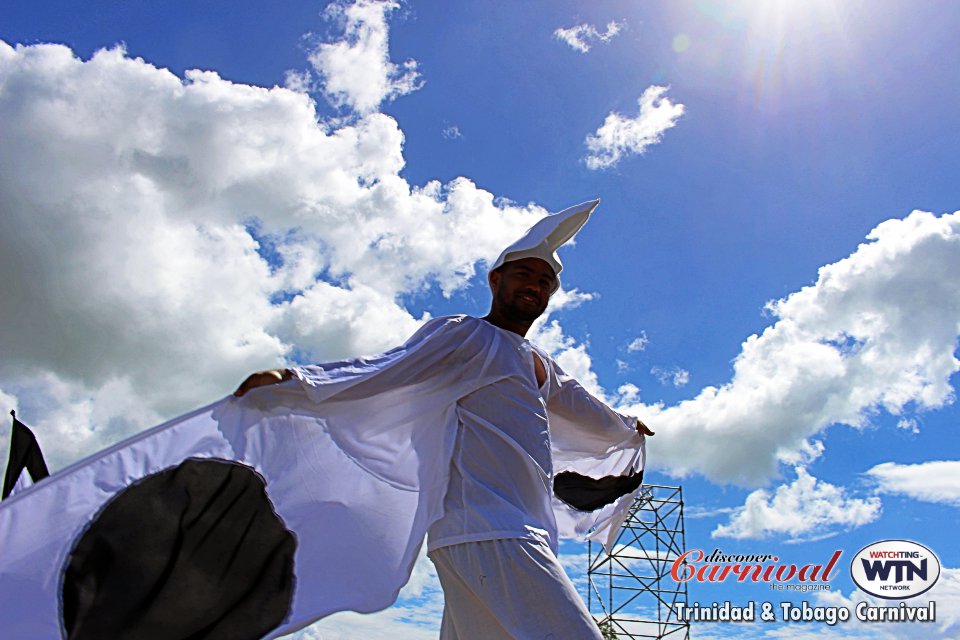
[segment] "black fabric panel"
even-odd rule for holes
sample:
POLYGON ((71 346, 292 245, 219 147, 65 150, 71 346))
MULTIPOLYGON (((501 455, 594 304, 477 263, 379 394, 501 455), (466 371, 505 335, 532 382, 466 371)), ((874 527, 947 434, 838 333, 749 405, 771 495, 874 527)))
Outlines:
POLYGON ((25 425, 14 417, 11 434, 11 444, 2 493, 2 499, 8 498, 23 470, 26 469, 34 482, 50 476, 40 448, 32 431, 25 425))
POLYGON ((81 536, 67 560, 62 581, 62 624, 68 640, 250 640, 259 639, 282 622, 289 611, 293 595, 295 537, 277 516, 266 493, 264 481, 252 468, 234 462, 190 459, 173 468, 147 477, 112 499, 81 536))
POLYGON ((558 473, 554 479, 554 493, 559 499, 575 509, 587 512, 596 510, 634 491, 641 485, 643 477, 643 471, 622 476, 608 476, 598 479, 571 472, 558 473))

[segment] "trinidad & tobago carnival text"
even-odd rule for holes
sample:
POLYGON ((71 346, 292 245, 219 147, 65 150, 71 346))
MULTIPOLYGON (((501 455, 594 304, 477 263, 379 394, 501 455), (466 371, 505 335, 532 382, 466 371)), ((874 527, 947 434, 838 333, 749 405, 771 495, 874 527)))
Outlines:
MULTIPOLYGON (((691 549, 678 557, 672 564, 671 577, 680 584, 692 580, 708 583, 735 582, 768 583, 771 589, 777 591, 806 591, 829 590, 833 572, 842 555, 842 550, 836 550, 826 563, 797 565, 792 563, 781 563, 778 556, 770 554, 725 554, 719 549, 715 549, 708 555, 699 549, 691 549)), ((767 622, 781 620, 785 622, 823 622, 831 626, 850 619, 852 609, 845 606, 811 606, 808 602, 796 603, 749 602, 744 606, 737 606, 728 601, 708 605, 676 603, 673 610, 679 622, 752 622, 757 620, 767 622)), ((861 601, 852 608, 857 620, 867 622, 932 622, 936 620, 936 603, 932 601, 922 606, 910 606, 902 602, 895 606, 876 606, 861 601)), ((905 557, 905 552, 887 552, 883 554, 866 548, 856 556, 863 564, 869 579, 894 575, 898 581, 915 573, 920 577, 927 579, 927 565, 920 565, 913 571, 902 571, 898 565, 888 569, 884 566, 870 565, 859 557, 869 550, 871 560, 895 558, 891 565, 905 557)))

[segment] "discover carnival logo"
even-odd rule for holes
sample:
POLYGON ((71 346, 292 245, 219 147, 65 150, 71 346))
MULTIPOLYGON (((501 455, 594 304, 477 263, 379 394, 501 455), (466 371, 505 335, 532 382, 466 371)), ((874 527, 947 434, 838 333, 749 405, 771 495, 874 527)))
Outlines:
POLYGON ((861 590, 876 597, 887 599, 904 599, 918 596, 929 590, 938 580, 941 568, 938 558, 930 549, 917 543, 904 540, 885 540, 870 544, 859 551, 853 558, 850 569, 852 579, 861 590))
POLYGON ((691 581, 714 583, 727 581, 736 582, 769 583, 771 588, 782 590, 788 589, 802 591, 829 590, 833 570, 842 554, 842 550, 836 550, 825 563, 812 563, 800 565, 793 563, 781 563, 778 556, 771 554, 726 554, 717 548, 707 555, 700 549, 691 549, 680 555, 672 564, 671 577, 678 583, 691 581), (785 584, 795 579, 800 584, 785 584))

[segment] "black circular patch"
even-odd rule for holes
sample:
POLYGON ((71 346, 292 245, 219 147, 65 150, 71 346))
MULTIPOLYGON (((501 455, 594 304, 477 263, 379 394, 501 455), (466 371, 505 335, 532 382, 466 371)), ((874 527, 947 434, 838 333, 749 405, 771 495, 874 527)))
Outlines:
POLYGON ((101 640, 115 638, 146 640, 252 640, 260 638, 283 621, 290 609, 293 594, 295 537, 279 519, 266 493, 264 481, 253 469, 234 461, 190 459, 171 469, 147 477, 117 494, 89 525, 68 556, 62 579, 62 626, 68 640, 101 640))

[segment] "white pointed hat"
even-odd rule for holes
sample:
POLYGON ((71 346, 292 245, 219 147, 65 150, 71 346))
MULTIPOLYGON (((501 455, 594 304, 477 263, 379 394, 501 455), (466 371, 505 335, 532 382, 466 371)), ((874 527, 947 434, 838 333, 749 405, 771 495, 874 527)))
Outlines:
POLYGON ((562 269, 562 264, 555 252, 561 246, 570 240, 587 221, 591 213, 599 203, 599 198, 570 207, 560 212, 546 216, 529 228, 523 236, 505 249, 491 266, 490 271, 495 270, 507 262, 533 257, 546 261, 558 276, 562 269))

